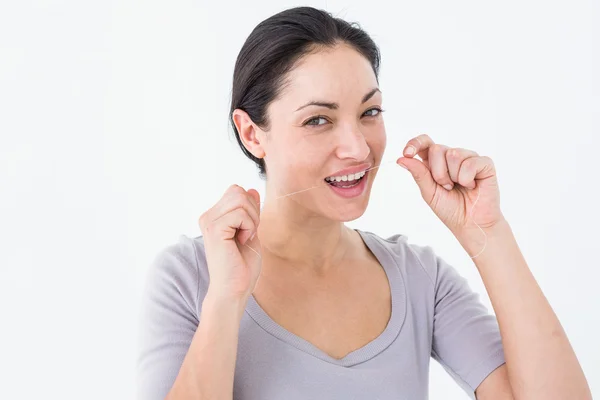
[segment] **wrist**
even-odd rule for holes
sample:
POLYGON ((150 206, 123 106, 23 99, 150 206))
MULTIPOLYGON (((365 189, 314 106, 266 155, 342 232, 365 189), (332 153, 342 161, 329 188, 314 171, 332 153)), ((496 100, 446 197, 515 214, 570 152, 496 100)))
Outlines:
POLYGON ((236 295, 231 294, 222 292, 215 289, 211 289, 209 284, 209 288, 204 299, 202 303, 203 307, 214 307, 220 309, 229 311, 234 310, 239 311, 240 313, 244 311, 247 302, 248 296, 236 295))
POLYGON ((454 235, 468 254, 473 257, 481 253, 482 249, 486 249, 499 239, 507 236, 508 235, 512 235, 512 231, 507 220, 503 219, 493 225, 479 228, 475 226, 471 228, 465 229, 454 235))

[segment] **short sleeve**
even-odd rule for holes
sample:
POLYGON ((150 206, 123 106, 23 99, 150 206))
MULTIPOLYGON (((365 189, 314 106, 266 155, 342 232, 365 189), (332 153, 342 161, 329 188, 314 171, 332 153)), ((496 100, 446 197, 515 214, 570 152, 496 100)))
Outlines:
POLYGON ((142 400, 164 400, 175 380, 191 343, 199 322, 198 298, 199 276, 193 241, 182 234, 177 242, 162 249, 155 257, 149 268, 141 298, 141 309, 139 314, 137 368, 137 399, 142 400))
POLYGON ((479 294, 471 289, 466 279, 459 274, 456 269, 440 257, 434 255, 436 269, 434 283, 435 297, 432 348, 432 357, 441 364, 450 375, 472 399, 475 399, 475 390, 488 375, 505 362, 499 327, 495 315, 490 314, 479 298, 479 294))

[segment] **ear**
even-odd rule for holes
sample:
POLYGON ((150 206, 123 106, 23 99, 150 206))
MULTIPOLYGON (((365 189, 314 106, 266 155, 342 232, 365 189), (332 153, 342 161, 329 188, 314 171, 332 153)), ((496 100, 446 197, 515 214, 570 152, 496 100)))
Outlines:
POLYGON ((232 114, 233 120, 241 140, 248 151, 258 158, 265 158, 265 150, 261 142, 265 138, 264 133, 259 127, 255 125, 246 112, 240 109, 235 109, 232 114))

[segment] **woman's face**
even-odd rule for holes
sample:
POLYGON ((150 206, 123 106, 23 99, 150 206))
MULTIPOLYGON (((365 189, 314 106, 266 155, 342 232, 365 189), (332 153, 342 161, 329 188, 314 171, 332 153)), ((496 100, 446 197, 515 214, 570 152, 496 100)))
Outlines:
POLYGON ((269 105, 268 116, 270 127, 266 141, 262 143, 267 167, 267 188, 280 196, 319 185, 320 188, 309 190, 279 201, 294 201, 309 212, 322 215, 332 220, 347 221, 360 217, 366 209, 372 185, 378 169, 369 170, 357 183, 356 179, 367 169, 380 164, 386 145, 386 137, 383 118, 381 113, 382 99, 374 72, 368 60, 354 49, 345 44, 304 56, 289 74, 279 97, 269 105), (327 181, 333 176, 337 186, 355 186, 350 188, 335 187, 327 181))

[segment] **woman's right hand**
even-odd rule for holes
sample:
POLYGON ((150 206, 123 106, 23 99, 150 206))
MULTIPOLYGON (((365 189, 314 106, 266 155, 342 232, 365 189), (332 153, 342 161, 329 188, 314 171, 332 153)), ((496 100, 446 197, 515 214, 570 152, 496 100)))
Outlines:
POLYGON ((259 276, 261 268, 261 258, 252 249, 261 254, 260 243, 256 234, 260 220, 260 195, 254 188, 247 191, 237 185, 232 185, 225 192, 221 199, 212 207, 200 216, 199 223, 204 239, 204 245, 210 278, 209 289, 211 293, 228 298, 246 300, 253 291, 259 276), (247 244, 253 249, 247 248, 247 244))

